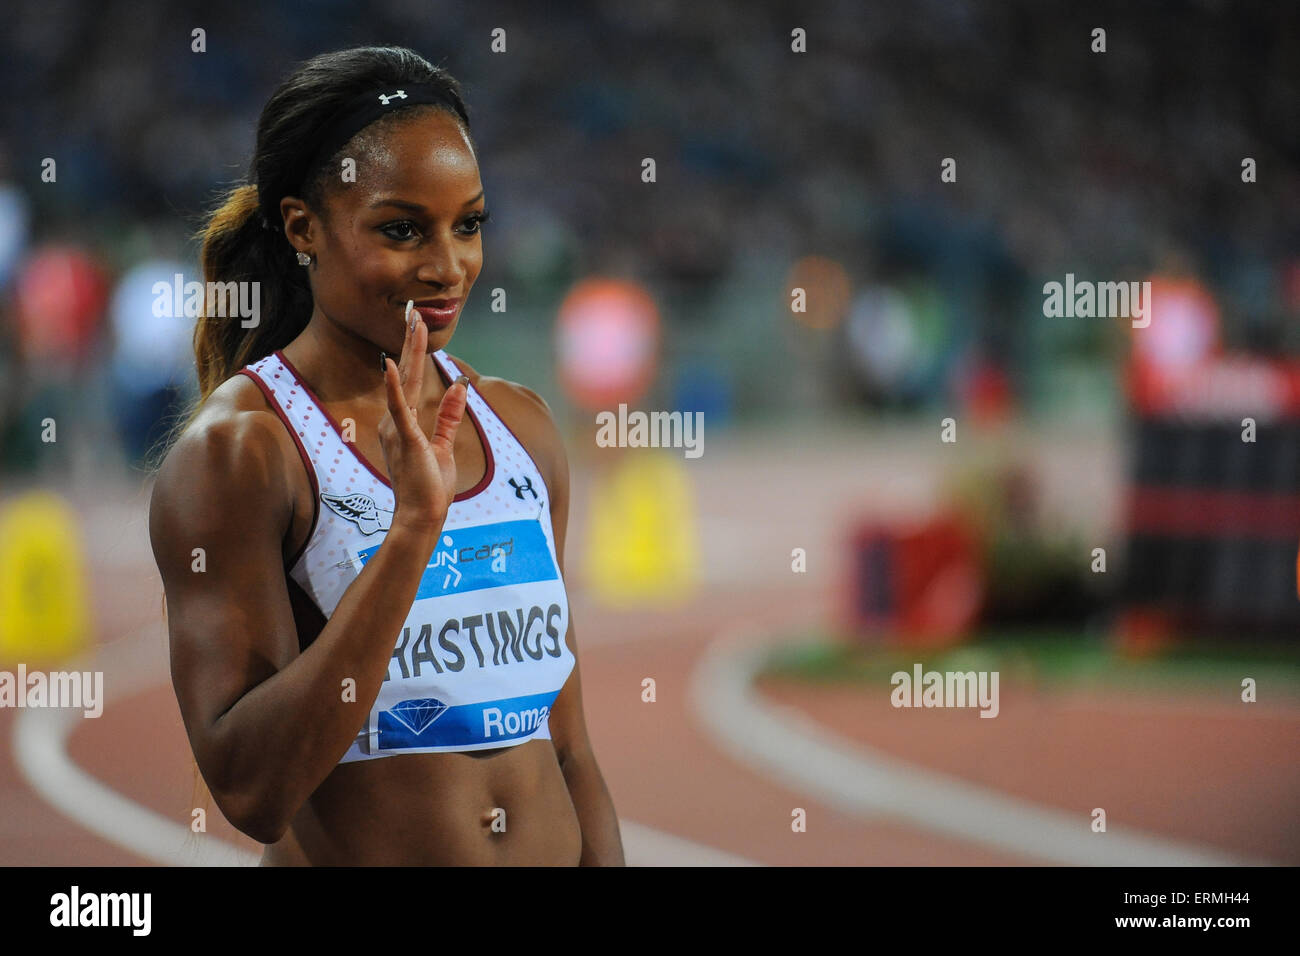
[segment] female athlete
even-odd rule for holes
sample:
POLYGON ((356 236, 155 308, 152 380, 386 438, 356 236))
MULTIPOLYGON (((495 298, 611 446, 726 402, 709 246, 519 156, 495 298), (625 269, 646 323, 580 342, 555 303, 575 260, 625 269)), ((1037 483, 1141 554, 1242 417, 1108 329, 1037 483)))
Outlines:
POLYGON ((405 48, 361 48, 321 55, 300 66, 273 94, 260 116, 249 184, 233 189, 205 225, 201 259, 209 297, 194 334, 200 399, 159 469, 150 508, 150 537, 166 592, 173 684, 196 762, 218 806, 235 827, 266 846, 263 865, 624 865, 617 817, 586 732, 574 635, 562 578, 569 484, 566 453, 546 402, 524 386, 480 374, 445 352, 482 264, 480 226, 488 216, 466 109, 456 80, 405 48), (213 305, 242 282, 260 307, 254 321, 213 305))

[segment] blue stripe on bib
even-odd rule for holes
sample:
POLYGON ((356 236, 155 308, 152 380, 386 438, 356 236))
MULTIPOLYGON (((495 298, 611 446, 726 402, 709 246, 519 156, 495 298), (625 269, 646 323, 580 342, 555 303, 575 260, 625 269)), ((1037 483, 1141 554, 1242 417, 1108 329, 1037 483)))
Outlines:
MULTIPOLYGON (((536 519, 521 519, 442 531, 436 550, 422 576, 415 600, 465 593, 483 589, 558 579, 558 572, 542 526, 536 519)), ((378 549, 378 545, 356 552, 362 567, 378 549)))
POLYGON ((507 742, 530 737, 545 723, 559 691, 449 707, 434 698, 407 700, 378 713, 378 751, 476 745, 507 742))

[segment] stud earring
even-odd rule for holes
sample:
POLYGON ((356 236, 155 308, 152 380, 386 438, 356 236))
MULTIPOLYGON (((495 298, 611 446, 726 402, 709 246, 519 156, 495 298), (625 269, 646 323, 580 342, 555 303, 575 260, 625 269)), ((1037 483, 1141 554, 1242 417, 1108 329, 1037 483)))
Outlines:
POLYGON ((307 266, 311 264, 312 258, 309 253, 301 252, 297 252, 297 263, 302 266, 307 266))

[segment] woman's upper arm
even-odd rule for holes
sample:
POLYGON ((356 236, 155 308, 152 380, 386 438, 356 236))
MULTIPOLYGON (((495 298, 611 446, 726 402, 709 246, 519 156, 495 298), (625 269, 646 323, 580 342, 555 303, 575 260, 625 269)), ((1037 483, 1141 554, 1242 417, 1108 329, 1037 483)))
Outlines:
POLYGON ((219 760, 220 738, 218 721, 245 693, 291 662, 298 652, 297 635, 283 569, 282 542, 293 516, 293 498, 280 445, 283 426, 269 411, 238 411, 191 428, 172 449, 158 475, 150 506, 150 538, 166 591, 173 685, 196 757, 207 774, 206 758, 219 760))

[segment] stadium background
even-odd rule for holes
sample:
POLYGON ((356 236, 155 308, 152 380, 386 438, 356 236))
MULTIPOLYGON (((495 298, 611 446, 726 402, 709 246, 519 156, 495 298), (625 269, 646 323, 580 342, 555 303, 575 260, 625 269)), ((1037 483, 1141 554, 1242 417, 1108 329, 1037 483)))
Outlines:
MULTIPOLYGON (((0 709, 0 864, 248 862, 224 849, 255 847, 212 814, 207 834, 193 836, 190 757, 168 681, 160 583, 147 546, 148 449, 191 386, 186 320, 151 317, 152 283, 196 275, 192 234, 217 190, 244 175, 260 105, 291 63, 331 47, 399 42, 448 67, 465 87, 493 220, 485 229, 485 267, 449 352, 544 395, 565 432, 574 474, 569 581, 591 732, 635 862, 904 863, 1300 862, 1294 814, 1300 792, 1300 664, 1296 650, 1296 355, 1300 312, 1298 9, 1290 5, 1194 3, 1049 8, 1039 3, 739 4, 318 3, 10 3, 0 56, 0 520, 0 665, 103 669, 109 703, 98 721, 0 709), (558 361, 566 296, 596 278, 654 302, 654 378, 631 407, 704 412, 705 451, 599 448, 591 409, 565 384, 558 361), (1086 280, 1161 282, 1179 304, 1142 331, 1121 319, 1044 317, 1042 285, 1070 274, 1086 280), (890 708, 891 672, 998 669, 1001 714, 890 708), (1156 399, 1133 384, 1154 367, 1168 374, 1156 399), (793 287, 808 289, 807 312, 791 311, 793 287), (506 289, 508 310, 490 311, 490 289, 506 289), (1258 681, 1258 702, 1242 703, 1242 679, 1258 681), (657 182, 641 181, 642 158, 656 158, 657 182), (792 29, 806 30, 807 53, 791 52, 792 29), (1089 830, 1096 807, 1107 810, 1107 833, 1089 830), (791 831, 793 808, 807 811, 807 832, 791 831), (1241 440, 1246 416, 1259 419, 1255 442, 1241 440), (491 52, 493 29, 506 30, 506 53, 491 52), (1256 160, 1256 182, 1242 182, 1242 158, 1256 160), (955 183, 940 180, 946 157, 957 159, 955 183)), ((612 362, 588 336, 581 354, 612 362)))

